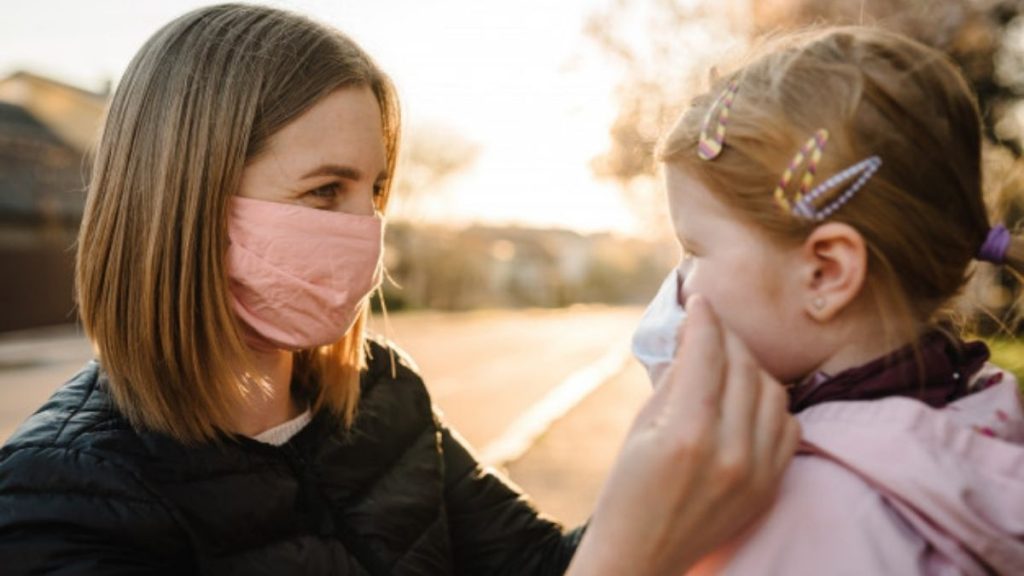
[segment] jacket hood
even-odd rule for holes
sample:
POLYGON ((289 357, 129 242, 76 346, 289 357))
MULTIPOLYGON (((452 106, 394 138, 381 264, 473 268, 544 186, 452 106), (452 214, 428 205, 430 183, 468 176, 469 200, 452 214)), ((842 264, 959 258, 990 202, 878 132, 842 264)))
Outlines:
POLYGON ((972 378, 969 388, 978 390, 938 410, 921 402, 897 397, 871 402, 833 402, 812 407, 798 415, 804 438, 802 450, 832 460, 867 482, 878 491, 896 514, 933 547, 938 554, 965 573, 1020 573, 1024 568, 1024 412, 1019 384, 1011 374, 989 365, 972 378))

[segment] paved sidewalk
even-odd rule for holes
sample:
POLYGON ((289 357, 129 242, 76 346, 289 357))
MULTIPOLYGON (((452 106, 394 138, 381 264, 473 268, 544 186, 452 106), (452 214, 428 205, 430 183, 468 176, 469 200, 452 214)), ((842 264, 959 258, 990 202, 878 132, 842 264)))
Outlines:
POLYGON ((506 467, 508 474, 536 503, 541 510, 563 522, 568 527, 576 526, 588 518, 607 474, 613 464, 626 433, 636 413, 651 393, 646 373, 636 361, 631 359, 626 368, 595 391, 562 419, 555 423, 524 456, 506 467))

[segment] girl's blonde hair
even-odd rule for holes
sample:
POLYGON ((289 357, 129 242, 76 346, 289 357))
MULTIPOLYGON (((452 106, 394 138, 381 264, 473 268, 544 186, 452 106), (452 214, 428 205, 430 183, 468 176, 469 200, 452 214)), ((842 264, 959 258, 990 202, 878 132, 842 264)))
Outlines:
MULTIPOLYGON (((167 24, 145 43, 128 67, 112 98, 96 153, 77 250, 76 295, 83 326, 96 347, 116 405, 135 426, 155 430, 187 442, 207 441, 234 429, 238 406, 261 387, 242 368, 252 363, 231 307, 226 264, 228 201, 238 191, 245 164, 260 153, 270 137, 332 91, 345 87, 369 87, 381 108, 390 176, 397 156, 400 120, 396 95, 389 79, 354 42, 339 32, 292 13, 260 6, 227 4, 197 9, 167 24)), ((351 424, 359 397, 359 375, 364 366, 364 315, 340 342, 296 354, 293 387, 309 397, 314 410, 324 406, 351 424)), ((383 210, 388 199, 386 189, 377 208, 383 210)))
MULTIPOLYGON (((852 199, 827 219, 852 225, 863 237, 868 251, 867 292, 886 320, 885 335, 894 342, 911 340, 922 326, 937 322, 968 279, 967 269, 990 229, 981 187, 981 127, 976 103, 963 77, 944 54, 897 34, 866 27, 842 27, 803 32, 766 41, 746 66, 715 81, 709 92, 697 97, 662 143, 658 157, 694 175, 730 207, 782 245, 800 245, 817 224, 781 208, 772 194, 795 155, 820 128, 830 133, 816 175, 816 183, 876 154, 882 160, 881 168, 852 199), (704 123, 718 96, 734 81, 739 85, 728 118, 722 153, 709 162, 698 158, 698 144, 704 123)), ((1014 237, 1007 263, 1018 270, 1024 269, 1024 241, 1014 237)), ((794 191, 803 176, 799 167, 786 192, 794 191)))

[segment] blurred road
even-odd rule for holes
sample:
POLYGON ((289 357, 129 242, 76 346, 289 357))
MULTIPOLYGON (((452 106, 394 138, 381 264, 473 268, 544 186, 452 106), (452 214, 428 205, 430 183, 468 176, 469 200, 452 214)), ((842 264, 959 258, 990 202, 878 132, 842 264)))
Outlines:
POLYGON ((77 372, 93 356, 89 344, 72 326, 0 335, 0 442, 5 441, 20 423, 24 419, 45 402, 52 392, 77 372))
POLYGON ((505 470, 508 476, 526 492, 541 511, 559 520, 568 527, 578 526, 588 519, 633 419, 652 392, 645 370, 635 361, 630 361, 626 368, 586 398, 565 416, 553 424, 522 458, 508 464, 505 470))
MULTIPOLYGON (((636 308, 578 307, 562 310, 487 311, 450 314, 432 312, 393 314, 388 328, 379 317, 371 323, 371 330, 384 334, 408 352, 419 365, 436 403, 442 408, 449 423, 481 451, 500 437, 520 416, 576 372, 613 355, 624 363, 628 340, 642 310, 636 308)), ((4 441, 24 419, 92 356, 87 342, 71 326, 40 331, 0 335, 0 442, 4 441)))

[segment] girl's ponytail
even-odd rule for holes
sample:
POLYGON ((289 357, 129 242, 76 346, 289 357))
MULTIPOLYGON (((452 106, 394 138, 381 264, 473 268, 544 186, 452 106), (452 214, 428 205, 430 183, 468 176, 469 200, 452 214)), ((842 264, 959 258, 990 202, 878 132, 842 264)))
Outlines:
POLYGON ((1024 275, 1024 232, 1019 231, 1015 234, 1011 234, 1003 262, 1003 265, 1011 269, 1018 274, 1024 275))
POLYGON ((981 261, 989 262, 999 265, 1008 267, 1018 273, 1024 273, 1024 234, 1014 234, 1001 223, 990 228, 985 240, 979 249, 976 258, 981 261))

